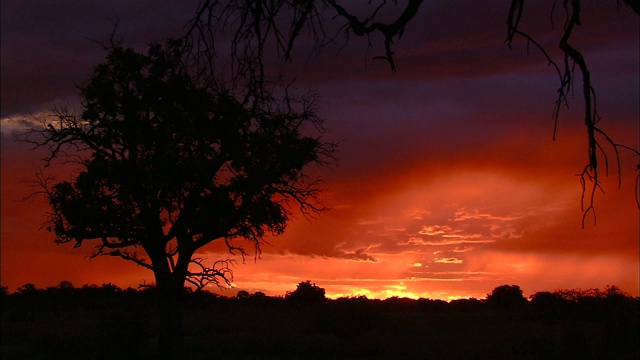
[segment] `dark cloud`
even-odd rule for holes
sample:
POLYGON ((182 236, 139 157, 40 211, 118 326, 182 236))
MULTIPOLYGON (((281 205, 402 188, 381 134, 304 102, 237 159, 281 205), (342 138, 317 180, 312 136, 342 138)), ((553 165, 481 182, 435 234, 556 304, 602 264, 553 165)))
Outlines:
POLYGON ((2 105, 2 117, 28 113, 35 113, 52 107, 55 102, 67 103, 74 100, 75 85, 84 83, 90 75, 92 67, 103 59, 104 53, 98 42, 106 43, 116 24, 116 36, 133 45, 140 45, 171 36, 177 36, 194 12, 197 1, 184 2, 180 1, 84 1, 64 0, 55 2, 28 0, 24 1, 3 1, 1 30, 2 34, 2 105))
POLYGON ((367 254, 366 251, 367 249, 363 248, 359 248, 354 251, 345 251, 336 257, 350 260, 363 261, 367 261, 376 262, 377 260, 374 256, 367 254))

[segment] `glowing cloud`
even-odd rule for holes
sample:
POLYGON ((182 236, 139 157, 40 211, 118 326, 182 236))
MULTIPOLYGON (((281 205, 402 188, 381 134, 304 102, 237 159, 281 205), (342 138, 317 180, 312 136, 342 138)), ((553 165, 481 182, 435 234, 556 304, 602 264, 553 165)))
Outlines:
POLYGON ((423 226, 421 230, 417 234, 423 235, 432 236, 445 234, 453 229, 446 225, 441 226, 439 225, 435 225, 433 226, 423 226))
POLYGON ((452 264, 460 264, 464 261, 463 260, 452 257, 448 257, 450 258, 438 258, 434 260, 435 263, 452 264))
MULTIPOLYGON (((419 238, 413 237, 405 241, 398 242, 397 245, 402 246, 412 245, 415 246, 446 246, 450 245, 471 244, 484 244, 496 242, 496 240, 489 239, 479 240, 462 239, 448 240, 436 240, 438 241, 430 240, 426 240, 419 238)), ((462 252, 472 250, 469 248, 465 248, 467 249, 459 252, 462 252)))
POLYGON ((503 217, 499 216, 495 216, 488 213, 482 213, 477 209, 470 212, 465 208, 459 208, 454 213, 455 216, 453 220, 456 221, 477 220, 482 219, 488 220, 507 221, 511 221, 523 218, 521 215, 509 216, 505 216, 503 217))

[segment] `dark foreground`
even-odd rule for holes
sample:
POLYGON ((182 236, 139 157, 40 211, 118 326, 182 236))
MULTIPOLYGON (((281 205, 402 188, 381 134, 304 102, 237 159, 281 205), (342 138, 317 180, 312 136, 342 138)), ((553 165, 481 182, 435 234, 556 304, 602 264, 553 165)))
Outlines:
MULTIPOLYGON (((186 309, 187 352, 183 359, 214 359, 221 358, 246 359, 640 359, 640 335, 639 299, 626 296, 560 296, 546 292, 530 301, 492 304, 475 299, 454 301, 391 299, 383 301, 353 298, 304 302, 262 296, 251 296, 235 299, 220 298, 208 293, 189 294, 186 309)), ((152 359, 157 357, 156 316, 152 298, 144 292, 98 288, 83 293, 76 289, 59 289, 48 294, 39 291, 2 295, 1 354, 3 359, 152 359)))

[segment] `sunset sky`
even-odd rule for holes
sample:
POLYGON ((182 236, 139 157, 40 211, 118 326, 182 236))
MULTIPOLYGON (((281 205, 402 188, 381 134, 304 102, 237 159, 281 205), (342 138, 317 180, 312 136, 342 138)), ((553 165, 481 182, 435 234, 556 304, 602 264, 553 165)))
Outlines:
MULTIPOLYGON (((630 152, 621 152, 622 186, 618 188, 617 168, 608 147, 611 170, 596 198, 597 223, 590 214, 582 228, 580 173, 588 160, 580 90, 571 95, 569 109, 562 110, 555 142, 552 113, 559 81, 540 53, 520 38, 511 51, 505 42, 508 1, 426 1, 395 45, 397 73, 390 72, 387 62, 371 60, 383 51, 374 37, 368 50, 366 39, 351 38, 347 46, 328 47, 319 55, 308 56, 308 39, 303 38, 293 64, 283 65, 300 89, 313 89, 321 95, 321 115, 327 119, 330 140, 341 141, 335 169, 311 169, 325 180, 322 200, 331 210, 312 220, 298 215, 281 237, 269 238, 259 260, 236 258, 234 289, 220 291, 229 297, 239 290, 261 291, 269 295, 282 295, 307 279, 326 289, 328 297, 359 295, 375 298, 402 296, 450 300, 461 297, 484 298, 496 285, 518 284, 527 296, 541 290, 601 288, 614 284, 634 296, 639 296, 638 206, 635 199, 636 160, 630 152)), ((42 228, 47 209, 43 197, 20 201, 34 191, 23 180, 33 179, 41 155, 13 139, 25 119, 43 114, 57 104, 77 106, 75 85, 87 81, 105 53, 93 40, 106 41, 118 19, 117 34, 134 47, 181 33, 185 22, 192 16, 199 1, 55 1, 3 0, 1 24, 1 116, 2 120, 1 187, 1 283, 12 291, 28 282, 44 288, 68 280, 75 285, 111 283, 125 287, 154 282, 152 272, 118 258, 86 258, 92 248, 53 244, 53 236, 42 228)), ((618 142, 639 148, 639 17, 628 8, 618 8, 614 0, 584 0, 583 25, 574 32, 575 46, 582 50, 590 66, 603 128, 618 142)), ((559 5, 551 22, 552 1, 527 1, 522 27, 542 42, 559 61, 557 46, 564 18, 559 5)), ((213 244, 197 254, 212 260, 230 257, 224 246, 213 244)), ((71 170, 47 169, 61 180, 70 179, 71 170)))

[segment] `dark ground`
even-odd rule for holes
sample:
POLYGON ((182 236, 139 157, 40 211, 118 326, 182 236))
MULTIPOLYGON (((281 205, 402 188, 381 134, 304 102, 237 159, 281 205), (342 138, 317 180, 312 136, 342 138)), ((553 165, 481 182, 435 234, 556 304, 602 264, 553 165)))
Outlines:
MULTIPOLYGON (((221 298, 206 294, 190 294, 186 307, 187 359, 212 359, 221 358, 244 359, 640 359, 640 299, 628 297, 586 297, 570 300, 556 298, 495 306, 479 300, 462 300, 450 303, 436 300, 414 300, 393 298, 384 301, 355 298, 309 302, 298 302, 269 297, 250 297, 242 299, 221 298)), ((135 291, 101 291, 95 287, 93 294, 83 294, 77 289, 59 289, 47 295, 43 291, 2 295, 1 359, 143 359, 157 357, 155 332, 157 321, 154 303, 149 295, 135 291)))

